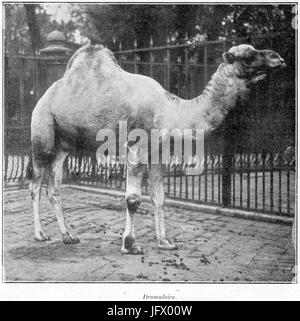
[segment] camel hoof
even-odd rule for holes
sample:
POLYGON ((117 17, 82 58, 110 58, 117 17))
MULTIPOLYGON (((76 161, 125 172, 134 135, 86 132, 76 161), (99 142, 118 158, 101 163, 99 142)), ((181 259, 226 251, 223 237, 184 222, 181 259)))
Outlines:
POLYGON ((128 235, 123 238, 123 245, 121 251, 122 255, 123 254, 140 255, 143 254, 143 250, 138 246, 135 245, 135 239, 133 236, 129 235, 128 235))
POLYGON ((80 242, 81 241, 77 238, 71 235, 71 233, 67 232, 63 234, 63 243, 66 244, 76 244, 80 242))
POLYGON ((42 242, 49 241, 52 239, 46 235, 42 230, 41 232, 40 230, 39 235, 35 236, 34 240, 38 242, 42 242))
POLYGON ((165 239, 166 240, 160 240, 158 243, 158 249, 163 250, 178 250, 178 246, 176 244, 172 244, 169 240, 165 239))
POLYGON ((123 254, 136 255, 142 255, 144 253, 142 249, 138 246, 133 246, 129 248, 124 248, 124 246, 121 250, 122 255, 123 254))

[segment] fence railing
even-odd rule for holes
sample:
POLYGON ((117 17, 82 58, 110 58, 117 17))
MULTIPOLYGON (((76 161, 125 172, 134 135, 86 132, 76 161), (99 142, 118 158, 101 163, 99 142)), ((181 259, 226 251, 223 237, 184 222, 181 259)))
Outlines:
MULTIPOLYGON (((293 215, 295 211, 295 155, 290 160, 285 151, 287 142, 276 144, 276 139, 266 141, 268 130, 260 132, 260 141, 266 140, 262 149, 248 145, 249 136, 237 131, 238 143, 232 141, 228 143, 235 146, 230 152, 224 153, 224 139, 215 139, 206 153, 201 169, 180 164, 172 163, 165 166, 165 190, 168 197, 193 202, 226 206, 285 215, 293 215)), ((37 101, 50 84, 62 75, 67 62, 67 57, 52 57, 19 55, 14 57, 5 57, 5 113, 6 117, 5 128, 4 181, 7 186, 26 183, 25 173, 30 151, 30 131, 29 124, 31 112, 37 101)), ((196 44, 171 45, 145 48, 138 48, 114 52, 121 67, 128 71, 145 74, 154 78, 170 91, 184 98, 194 97, 200 93, 217 67, 222 52, 232 45, 232 40, 222 41, 204 42, 196 44)), ((88 184, 109 188, 125 190, 125 179, 126 167, 117 163, 110 165, 99 164, 93 155, 88 153, 69 156, 66 162, 65 180, 80 184, 88 184)), ((250 107, 255 110, 268 110, 273 117, 277 111, 295 106, 295 99, 292 89, 294 85, 292 74, 288 78, 273 83, 267 88, 255 93, 250 107)), ((268 39, 260 38, 254 40, 256 47, 266 47, 266 41, 273 41, 269 36, 268 39)), ((143 188, 145 194, 148 190, 145 177, 143 188)), ((260 113, 255 121, 260 121, 260 113)), ((251 132, 259 132, 254 128, 251 132)), ((235 39, 236 44, 240 41, 235 39)), ((221 131, 220 137, 224 136, 221 131)))
MULTIPOLYGON (((235 165, 231 169, 230 175, 231 185, 229 206, 232 207, 284 215, 293 215, 295 208, 295 164, 293 158, 289 159, 285 154, 252 154, 235 154, 232 161, 235 165)), ((178 164, 174 162, 164 165, 164 184, 167 197, 193 202, 218 205, 223 205, 222 188, 224 171, 222 154, 207 154, 201 164, 178 164)), ((105 188, 126 190, 126 166, 117 162, 108 164, 102 164, 95 161, 92 155, 85 154, 81 156, 73 156, 68 158, 66 180, 75 182, 79 184, 88 184, 105 188)), ((143 183, 143 192, 148 194, 147 171, 143 183)))

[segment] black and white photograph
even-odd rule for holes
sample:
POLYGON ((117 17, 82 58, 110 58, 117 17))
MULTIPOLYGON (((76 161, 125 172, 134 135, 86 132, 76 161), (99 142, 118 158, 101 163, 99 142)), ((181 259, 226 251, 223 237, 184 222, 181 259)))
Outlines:
MULTIPOLYGON (((153 299, 147 291, 147 285, 195 284, 202 285, 297 284, 297 57, 297 3, 291 2, 223 2, 6 2, 2 5, 2 284, 34 283, 39 285, 55 283, 144 284, 144 291, 138 299, 153 299)), ((159 291, 156 299, 169 299, 174 295, 159 291)))

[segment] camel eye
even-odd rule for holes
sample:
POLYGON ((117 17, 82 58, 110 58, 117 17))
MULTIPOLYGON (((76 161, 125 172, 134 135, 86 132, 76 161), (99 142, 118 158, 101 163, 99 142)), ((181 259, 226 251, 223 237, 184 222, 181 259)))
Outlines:
POLYGON ((252 63, 253 59, 250 57, 248 57, 244 59, 244 63, 248 65, 250 65, 252 63))
POLYGON ((256 58, 256 54, 254 53, 244 58, 244 63, 248 65, 252 64, 255 60, 256 58))

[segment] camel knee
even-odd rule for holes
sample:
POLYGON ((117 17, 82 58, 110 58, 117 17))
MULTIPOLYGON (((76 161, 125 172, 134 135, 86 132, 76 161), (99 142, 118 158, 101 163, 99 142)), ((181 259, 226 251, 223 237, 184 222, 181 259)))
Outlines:
POLYGON ((41 190, 39 189, 30 188, 30 193, 32 201, 34 201, 38 199, 39 201, 41 197, 41 190))
POLYGON ((164 206, 165 200, 165 194, 162 186, 158 188, 153 188, 151 193, 150 194, 151 199, 155 207, 162 208, 164 206))
POLYGON ((40 199, 41 195, 41 178, 34 180, 29 184, 29 190, 32 200, 34 201, 38 199, 40 199))
POLYGON ((127 196, 126 197, 126 204, 129 211, 130 212, 136 212, 141 203, 141 199, 140 195, 136 194, 131 194, 127 196))
POLYGON ((47 195, 49 200, 52 205, 57 204, 60 202, 60 193, 58 188, 48 188, 46 191, 47 195))

